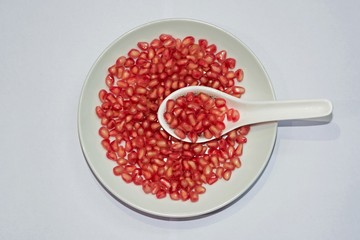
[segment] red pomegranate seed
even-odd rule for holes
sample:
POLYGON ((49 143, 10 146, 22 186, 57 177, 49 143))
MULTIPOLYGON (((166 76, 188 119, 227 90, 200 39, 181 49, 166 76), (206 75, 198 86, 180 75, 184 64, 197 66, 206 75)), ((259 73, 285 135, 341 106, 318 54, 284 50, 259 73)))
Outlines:
POLYGON ((199 39, 198 42, 199 46, 203 49, 205 50, 208 44, 208 41, 205 39, 199 39))
POLYGON ((149 46, 150 45, 146 42, 138 42, 137 45, 140 50, 147 50, 149 46))
POLYGON ((102 138, 107 139, 109 138, 109 130, 105 127, 101 127, 99 130, 99 134, 102 138))
POLYGON ((221 51, 219 51, 215 56, 218 61, 221 62, 225 61, 227 54, 227 52, 223 50, 221 51))
POLYGON ((122 174, 124 172, 124 168, 123 167, 118 165, 119 166, 115 166, 113 169, 113 173, 118 176, 122 174))
POLYGON ((240 168, 241 166, 241 162, 239 157, 234 157, 229 160, 233 163, 232 164, 237 168, 240 168))
POLYGON ((99 106, 96 106, 96 107, 95 111, 97 116, 101 119, 103 118, 105 114, 103 108, 99 106))
POLYGON ((174 132, 180 139, 184 139, 186 136, 186 135, 183 130, 179 129, 175 129, 174 132))
POLYGON ((199 199, 198 193, 195 191, 191 191, 189 195, 190 195, 190 201, 193 202, 197 202, 199 199))
POLYGON ((214 184, 219 178, 215 175, 210 176, 212 177, 207 178, 207 183, 210 185, 214 184))
POLYGON ((128 52, 128 56, 132 58, 136 58, 139 57, 140 53, 140 51, 136 49, 132 49, 128 52))
POLYGON ((131 175, 126 172, 122 172, 124 173, 121 173, 121 176, 123 180, 127 183, 128 183, 132 182, 132 178, 131 175))
POLYGON ((238 81, 242 81, 244 76, 244 73, 242 69, 239 69, 235 71, 235 77, 238 81))
POLYGON ((173 38, 170 34, 161 34, 159 37, 159 38, 162 42, 166 41, 170 39, 174 39, 173 38))
POLYGON ((232 116, 232 120, 235 122, 239 120, 240 116, 239 112, 236 110, 234 110, 232 116))
POLYGON ((170 197, 171 199, 176 201, 181 199, 180 198, 180 197, 178 192, 172 192, 171 194, 170 192, 170 197))
MULTIPOLYGON (((226 50, 217 51, 217 45, 209 43, 206 39, 200 39, 196 42, 194 36, 188 36, 183 39, 175 38, 169 34, 162 34, 151 42, 139 41, 136 48, 129 49, 127 56, 120 56, 108 70, 105 81, 107 88, 99 90, 98 95, 100 103, 94 110, 100 121, 99 135, 107 158, 118 163, 113 169, 114 175, 119 176, 126 182, 141 186, 144 192, 153 194, 157 198, 164 198, 168 196, 173 200, 191 201, 195 202, 199 200, 199 195, 206 192, 205 184, 213 184, 220 179, 229 180, 233 171, 241 166, 240 157, 243 151, 243 147, 247 140, 246 136, 250 130, 249 126, 242 127, 206 144, 184 143, 170 136, 161 127, 156 116, 157 109, 166 96, 174 90, 188 86, 201 85, 215 88, 237 97, 245 93, 244 87, 236 86, 234 80, 242 81, 244 74, 242 69, 235 69, 236 59, 227 56, 226 50)), ((225 126, 224 118, 234 121, 240 118, 240 113, 233 109, 227 109, 225 99, 214 99, 204 94, 189 94, 179 101, 168 102, 165 117, 170 127, 174 128, 180 138, 188 137, 194 142, 202 133, 206 138, 219 137, 225 126)))
POLYGON ((189 192, 184 189, 180 189, 179 195, 180 193, 180 199, 183 201, 185 201, 189 199, 189 192))
MULTIPOLYGON (((109 87, 111 87, 114 83, 114 79, 112 75, 108 75, 105 80, 106 85, 109 87)), ((114 74, 116 74, 116 70, 113 71, 115 71, 114 74)))
POLYGON ((184 38, 182 42, 182 46, 186 47, 187 46, 194 44, 195 40, 193 36, 188 36, 184 38))
POLYGON ((230 179, 232 171, 230 170, 225 170, 223 174, 223 179, 227 181, 230 179))
POLYGON ((162 42, 158 39, 155 39, 151 41, 150 46, 156 49, 161 47, 162 46, 162 42))
POLYGON ((108 151, 112 149, 111 148, 110 141, 107 139, 105 139, 101 141, 101 145, 102 145, 104 149, 108 151))
POLYGON ((111 160, 116 161, 117 161, 117 157, 115 152, 109 151, 106 153, 106 157, 111 160))
POLYGON ((231 69, 235 68, 236 62, 237 61, 233 58, 227 58, 225 61, 225 66, 231 69))
POLYGON ((221 107, 226 106, 226 100, 222 98, 217 98, 216 97, 215 102, 216 107, 220 108, 221 107))

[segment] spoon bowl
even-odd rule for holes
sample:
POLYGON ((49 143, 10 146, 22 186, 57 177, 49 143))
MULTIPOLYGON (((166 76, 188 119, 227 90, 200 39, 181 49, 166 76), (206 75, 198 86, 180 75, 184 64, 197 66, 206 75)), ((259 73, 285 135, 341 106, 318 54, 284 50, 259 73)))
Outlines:
MULTIPOLYGON (((240 119, 235 122, 224 119, 225 128, 222 132, 223 135, 239 127, 259 123, 285 120, 306 119, 314 119, 324 117, 330 115, 332 112, 332 105, 330 101, 325 99, 276 101, 245 101, 223 92, 210 87, 200 86, 188 86, 173 92, 167 96, 159 107, 158 112, 158 118, 159 122, 166 132, 167 132, 172 136, 186 142, 191 142, 188 137, 181 139, 174 133, 174 129, 170 128, 164 117, 164 113, 166 112, 166 102, 171 99, 176 99, 187 94, 187 93, 192 92, 196 94, 200 93, 204 93, 214 98, 222 98, 226 100, 227 107, 235 109, 240 112, 240 119)), ((215 137, 208 139, 201 134, 195 142, 200 143, 209 141, 215 138, 215 137)))

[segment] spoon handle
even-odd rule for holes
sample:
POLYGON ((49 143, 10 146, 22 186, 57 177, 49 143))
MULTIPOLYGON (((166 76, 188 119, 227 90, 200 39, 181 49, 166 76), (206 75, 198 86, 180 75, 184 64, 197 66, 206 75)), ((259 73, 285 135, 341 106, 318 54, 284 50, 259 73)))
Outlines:
POLYGON ((317 118, 323 117, 331 114, 332 110, 332 105, 330 101, 323 99, 317 100, 300 100, 278 101, 251 102, 245 103, 241 107, 243 113, 240 118, 247 124, 263 122, 286 120, 304 119, 317 118))

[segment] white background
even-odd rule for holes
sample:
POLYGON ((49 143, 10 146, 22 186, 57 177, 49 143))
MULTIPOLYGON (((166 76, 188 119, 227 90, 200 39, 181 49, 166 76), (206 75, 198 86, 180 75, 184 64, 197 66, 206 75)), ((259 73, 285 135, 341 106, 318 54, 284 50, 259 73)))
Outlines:
POLYGON ((215 239, 229 237, 240 239, 360 239, 360 159, 359 155, 360 89, 360 47, 360 4, 358 0, 332 1, 309 0, 289 1, 193 1, 161 1, 157 0, 147 1, 69 1, 2 0, 0 4, 0 232, 0 239, 215 239), (129 30, 149 21, 176 17, 197 19, 214 24, 231 32, 251 48, 262 62, 271 79, 278 99, 329 98, 334 104, 333 122, 325 125, 302 126, 280 123, 276 145, 268 166, 258 182, 246 195, 224 210, 203 218, 184 221, 170 221, 151 218, 133 211, 120 203, 108 194, 95 179, 88 167, 82 153, 77 134, 77 110, 81 89, 88 71, 101 52, 115 39, 129 30))

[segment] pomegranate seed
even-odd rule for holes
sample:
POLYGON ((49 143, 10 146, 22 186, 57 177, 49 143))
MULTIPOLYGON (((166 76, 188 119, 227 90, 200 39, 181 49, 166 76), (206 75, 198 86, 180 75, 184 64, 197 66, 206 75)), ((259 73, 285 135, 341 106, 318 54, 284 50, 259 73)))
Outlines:
POLYGON ((235 74, 235 78, 239 81, 242 81, 244 76, 244 73, 242 69, 237 69, 239 70, 236 70, 234 74, 235 74))
POLYGON ((106 153, 106 157, 111 160, 116 161, 117 161, 117 157, 115 153, 111 151, 109 151, 106 153))
MULTIPOLYGON (((233 58, 227 58, 225 61, 225 66, 231 69, 235 68, 236 62, 237 61, 233 58)), ((240 73, 239 71, 238 75, 240 73)))
POLYGON ((240 144, 236 147, 234 155, 235 154, 237 156, 243 155, 242 154, 243 148, 243 144, 240 144))
POLYGON ((189 193, 190 197, 190 201, 193 202, 197 202, 199 199, 198 193, 194 191, 193 191, 189 193))
POLYGON ((223 179, 227 181, 230 179, 232 171, 229 170, 225 170, 227 171, 224 171, 223 175, 223 179))
POLYGON ((207 183, 210 185, 214 184, 218 179, 219 178, 215 175, 210 176, 212 177, 207 178, 207 183))
POLYGON ((127 183, 128 183, 132 182, 132 178, 131 175, 126 172, 122 172, 124 173, 121 173, 121 176, 123 180, 127 183))
POLYGON ((158 39, 153 39, 155 40, 151 41, 150 46, 156 49, 161 47, 162 46, 162 42, 158 39))
POLYGON ((170 39, 174 39, 173 38, 171 35, 167 34, 161 34, 159 37, 159 38, 162 42, 166 41, 170 39))
POLYGON ((96 107, 95 111, 97 116, 101 119, 103 118, 105 114, 103 108, 99 107, 101 106, 96 106, 96 107))
POLYGON ((186 136, 186 134, 184 133, 185 132, 179 129, 175 129, 174 132, 176 135, 177 136, 181 139, 184 139, 186 136))
POLYGON ((241 162, 239 157, 234 157, 230 159, 232 163, 236 168, 240 168, 241 166, 241 162))
POLYGON ((136 58, 139 57, 140 53, 140 51, 136 49, 132 49, 128 52, 128 56, 132 58, 136 58))
POLYGON ((113 168, 113 171, 114 175, 120 176, 118 175, 120 175, 124 172, 124 168, 121 166, 116 166, 113 168))
POLYGON ((107 139, 105 139, 101 141, 101 145, 102 145, 104 149, 108 151, 112 149, 111 148, 110 141, 107 139))
POLYGON ((239 112, 236 110, 234 110, 232 116, 232 120, 235 122, 239 120, 240 116, 239 112))
POLYGON ((234 109, 232 108, 228 110, 226 114, 227 116, 227 120, 229 121, 233 121, 233 115, 234 109))
POLYGON ((142 187, 143 191, 147 194, 151 193, 152 188, 151 187, 149 182, 148 181, 144 181, 142 184, 142 187))
POLYGON ((187 46, 194 44, 195 40, 194 37, 190 36, 188 36, 184 38, 182 42, 182 45, 186 47, 187 46))
POLYGON ((223 50, 221 51, 219 51, 215 56, 218 61, 221 62, 225 61, 227 54, 227 52, 223 50))
POLYGON ((176 201, 181 199, 180 198, 180 197, 178 192, 172 192, 171 194, 170 192, 170 197, 171 199, 176 201))
POLYGON ((119 57, 116 61, 116 64, 114 64, 118 67, 123 66, 126 60, 126 57, 124 56, 119 57))
POLYGON ((105 127, 101 127, 99 130, 99 134, 102 138, 107 139, 109 138, 109 130, 105 127))
POLYGON ((217 98, 216 100, 215 98, 215 103, 216 107, 220 108, 221 107, 226 106, 226 100, 222 98, 217 98))
MULTIPOLYGON (((110 87, 114 84, 114 80, 113 76, 109 75, 108 75, 105 80, 106 85, 109 87, 110 87)), ((114 74, 116 73, 116 70, 113 71, 115 71, 114 74)))
POLYGON ((199 39, 198 41, 199 45, 202 49, 206 49, 207 45, 208 45, 208 41, 205 39, 199 39))
POLYGON ((189 194, 186 190, 182 189, 181 188, 179 195, 180 193, 180 199, 183 201, 185 201, 189 199, 189 194))
POLYGON ((217 49, 216 45, 212 44, 206 47, 208 48, 204 49, 207 50, 205 51, 210 53, 213 54, 217 51, 217 49))
POLYGON ((147 50, 149 46, 150 45, 146 42, 138 42, 137 47, 138 45, 138 49, 139 48, 142 50, 147 50))

